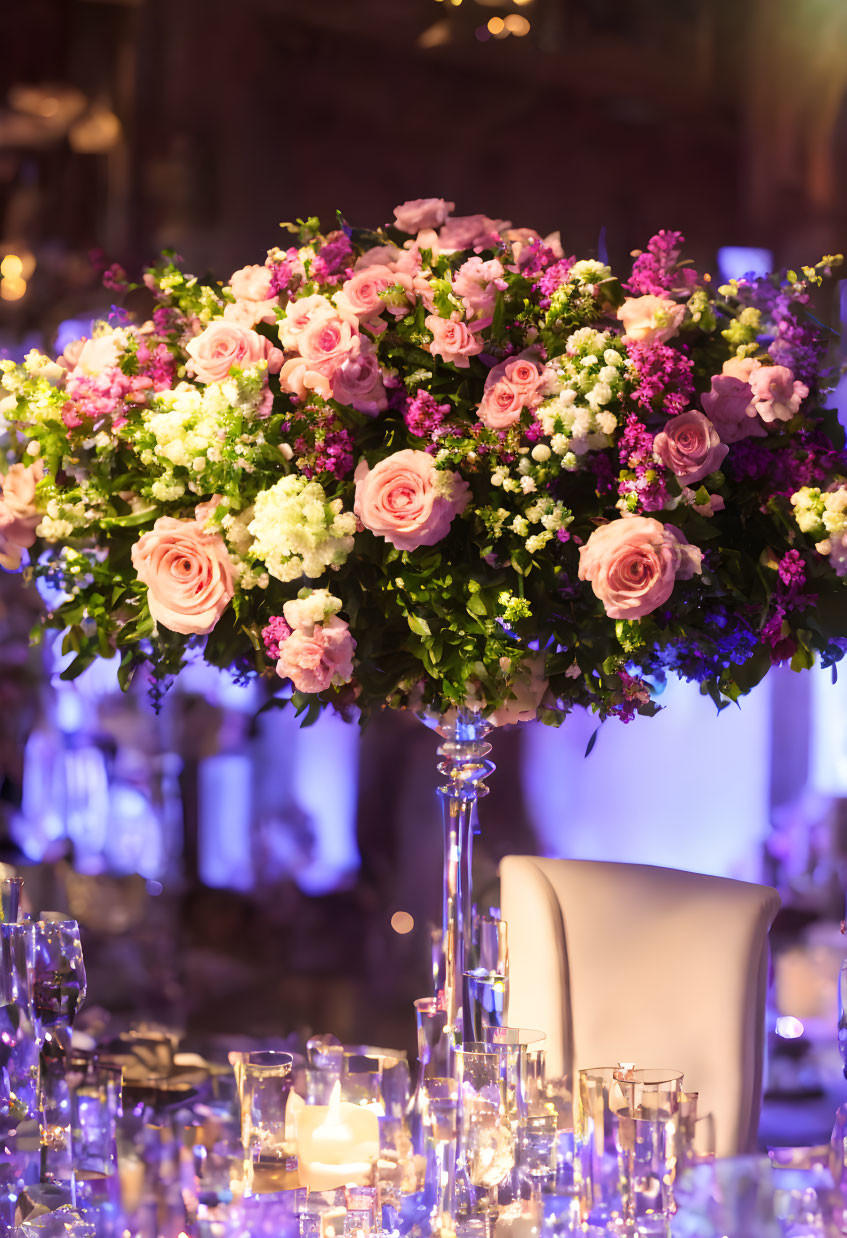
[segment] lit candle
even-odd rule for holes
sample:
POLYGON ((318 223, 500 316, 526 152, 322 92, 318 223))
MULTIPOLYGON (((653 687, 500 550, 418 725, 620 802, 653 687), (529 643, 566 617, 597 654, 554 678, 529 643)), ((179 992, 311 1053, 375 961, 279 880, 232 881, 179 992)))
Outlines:
POLYGON ((379 1155, 379 1130, 377 1114, 368 1109, 340 1100, 340 1082, 335 1082, 328 1106, 305 1106, 296 1116, 299 1176, 301 1185, 316 1190, 330 1190, 349 1185, 366 1185, 371 1181, 374 1163, 379 1155))

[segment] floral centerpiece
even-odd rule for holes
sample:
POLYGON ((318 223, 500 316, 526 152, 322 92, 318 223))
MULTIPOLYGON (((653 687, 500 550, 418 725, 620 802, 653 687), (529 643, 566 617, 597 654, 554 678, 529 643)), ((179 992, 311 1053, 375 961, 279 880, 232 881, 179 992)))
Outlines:
MULTIPOLYGON (((0 509, 0 563, 48 580, 60 596, 43 622, 65 630, 72 677, 97 657, 119 653, 122 685, 144 666, 161 686, 197 651, 211 664, 284 681, 299 710, 421 707, 442 714, 466 704, 498 723, 536 717, 558 724, 576 704, 625 719, 656 710, 655 692, 668 671, 696 681, 720 706, 748 691, 774 662, 834 664, 847 646, 847 463, 836 416, 824 410, 826 334, 806 305, 836 258, 795 273, 716 286, 681 260, 681 235, 662 231, 621 280, 601 261, 566 256, 559 239, 482 216, 456 217, 452 204, 432 198, 398 206, 393 225, 371 233, 342 225, 324 235, 315 219, 289 227, 293 242, 220 282, 202 282, 169 258, 143 276, 152 304, 140 323, 119 310, 56 359, 31 351, 22 364, 2 363, 6 467, 0 509)), ((113 268, 109 287, 134 288, 113 268)))

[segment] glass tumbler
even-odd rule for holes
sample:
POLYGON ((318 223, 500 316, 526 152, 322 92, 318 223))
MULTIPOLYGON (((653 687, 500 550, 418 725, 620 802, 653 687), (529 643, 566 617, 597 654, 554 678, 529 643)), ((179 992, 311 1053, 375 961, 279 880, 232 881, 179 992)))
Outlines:
POLYGON ((423 1123, 427 1147, 425 1185, 425 1201, 430 1210, 432 1229, 442 1233, 454 1232, 456 1157, 458 1118, 458 1086, 455 1079, 427 1079, 423 1092, 423 1123))
POLYGON ((242 1141, 245 1163, 245 1183, 249 1192, 263 1192, 284 1189, 290 1185, 296 1185, 291 1176, 296 1169, 294 1149, 286 1140, 286 1109, 291 1088, 294 1060, 291 1054, 277 1051, 257 1051, 245 1055, 240 1068, 240 1085, 242 1124, 242 1141))
POLYGON ((86 978, 78 924, 73 920, 58 921, 38 921, 28 926, 32 936, 31 989, 36 1038, 41 1049, 49 1054, 66 1055, 70 1047, 73 1023, 86 994, 86 978))
POLYGON ((682 1079, 682 1072, 660 1068, 627 1071, 623 1090, 624 1104, 619 1112, 618 1137, 625 1217, 627 1225, 634 1234, 648 1238, 667 1234, 670 1215, 674 1208, 673 1189, 676 1171, 677 1127, 682 1079))
POLYGON ((476 1213, 495 1214, 497 1206, 499 1186, 508 1178, 515 1165, 515 1140, 507 1109, 505 1085, 499 1054, 481 1051, 474 1045, 456 1049, 456 1066, 459 1085, 459 1139, 460 1163, 472 1191, 471 1210, 476 1213))
POLYGON ((624 1203, 618 1145, 618 1123, 628 1104, 628 1085, 623 1078, 624 1072, 617 1066, 580 1069, 578 1077, 578 1096, 575 1107, 575 1182, 580 1202, 580 1213, 583 1223, 601 1230, 621 1228, 624 1221, 624 1203))

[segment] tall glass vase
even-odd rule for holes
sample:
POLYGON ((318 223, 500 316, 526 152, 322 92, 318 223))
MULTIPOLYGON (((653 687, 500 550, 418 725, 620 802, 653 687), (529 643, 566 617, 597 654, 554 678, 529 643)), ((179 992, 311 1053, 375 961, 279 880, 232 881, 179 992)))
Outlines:
POLYGON ((439 789, 443 813, 444 846, 443 863, 441 956, 436 985, 445 1014, 445 1033, 454 1045, 462 1040, 461 1020, 463 976, 470 953, 472 936, 472 844, 477 818, 477 802, 489 792, 484 780, 496 769, 488 757, 492 746, 486 741, 492 725, 479 715, 467 709, 458 709, 442 717, 424 716, 424 721, 440 735, 438 772, 445 778, 439 789))

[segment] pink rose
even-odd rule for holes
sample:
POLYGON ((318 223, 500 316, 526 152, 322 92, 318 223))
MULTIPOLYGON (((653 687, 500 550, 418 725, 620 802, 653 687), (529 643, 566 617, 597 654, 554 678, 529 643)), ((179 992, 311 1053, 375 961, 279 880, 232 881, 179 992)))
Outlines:
POLYGON ((334 316, 337 310, 327 298, 319 293, 288 302, 284 315, 279 324, 279 336, 283 347, 288 350, 297 350, 300 335, 313 320, 320 316, 334 316))
MULTIPOLYGON (((453 293, 463 299, 467 313, 479 319, 487 319, 485 326, 490 323, 498 291, 506 288, 507 284, 504 278, 504 269, 500 261, 496 259, 486 261, 476 256, 467 260, 458 270, 453 278, 453 293)), ((477 327, 483 324, 476 322, 477 327)))
POLYGON ((132 548, 132 562, 139 580, 147 586, 149 611, 153 619, 167 629, 185 635, 210 633, 233 596, 232 566, 223 539, 218 533, 208 532, 196 521, 161 517, 156 521, 152 530, 142 535, 132 548))
POLYGON ((307 400, 312 392, 326 399, 332 398, 332 384, 330 376, 319 370, 314 369, 301 357, 295 356, 282 365, 279 375, 281 389, 294 395, 300 400, 307 400))
POLYGON ((802 402, 810 392, 806 385, 794 379, 793 371, 782 365, 772 366, 760 366, 751 373, 749 381, 752 392, 752 402, 755 410, 765 423, 771 423, 776 420, 788 421, 798 412, 802 402))
POLYGON ((454 364, 459 368, 468 368, 469 364, 468 358, 481 352, 483 347, 482 341, 474 335, 464 323, 441 318, 436 315, 428 315, 425 319, 425 325, 433 334, 433 341, 428 347, 432 356, 441 356, 445 362, 454 364))
POLYGON ((343 309, 339 309, 331 314, 320 314, 314 317, 299 334, 298 351, 311 370, 320 372, 330 377, 344 360, 359 349, 359 331, 356 316, 343 309))
POLYGON ((230 280, 230 287, 236 299, 234 304, 230 303, 225 306, 223 317, 227 321, 246 327, 253 327, 259 322, 274 324, 276 320, 275 308, 278 304, 278 298, 271 291, 271 272, 268 267, 261 265, 251 265, 234 272, 230 280))
POLYGON ((9 570, 16 570, 20 567, 23 549, 31 547, 35 540, 37 527, 41 518, 35 504, 35 488, 43 473, 40 461, 28 467, 20 463, 11 465, 2 482, 2 496, 0 500, 0 565, 9 570))
POLYGON ((656 435, 654 441, 654 451, 664 465, 674 473, 681 485, 691 485, 700 481, 718 468, 730 449, 721 440, 715 427, 703 413, 691 410, 670 418, 664 430, 656 435))
POLYGON ((455 208, 455 204, 440 198, 425 198, 406 201, 394 209, 395 224, 399 230, 409 234, 414 234, 423 229, 438 228, 442 226, 455 208))
POLYGON ((711 391, 702 395, 700 402, 723 442, 729 444, 751 437, 763 437, 766 431, 752 404, 752 391, 748 382, 726 372, 729 362, 724 365, 724 373, 711 377, 711 391))
POLYGON ((701 571, 701 551, 688 543, 676 528, 649 517, 620 517, 595 529, 580 551, 579 579, 590 581, 595 594, 603 604, 607 615, 613 619, 636 620, 654 611, 669 598, 677 578, 686 579, 701 571))
POLYGON ((356 646, 346 621, 334 617, 321 625, 316 625, 309 631, 302 629, 294 630, 279 646, 279 658, 276 669, 279 676, 291 680, 296 690, 307 693, 317 693, 349 682, 353 673, 352 657, 356 646))
POLYGON ((354 475, 355 485, 354 511, 366 529, 402 550, 413 550, 422 545, 433 546, 445 536, 454 517, 464 511, 470 499, 469 487, 457 473, 438 472, 431 456, 423 451, 404 449, 380 461, 371 470, 365 461, 360 462, 354 475))
POLYGON ((624 325, 625 332, 623 338, 628 341, 664 342, 676 335, 685 313, 685 307, 667 298, 650 294, 632 298, 627 298, 617 312, 617 317, 624 325))
POLYGON ((237 300, 260 301, 276 300, 271 291, 271 271, 267 266, 254 264, 244 267, 234 272, 229 281, 231 289, 237 300))
POLYGON ((331 382, 332 396, 338 401, 372 417, 387 407, 387 397, 377 357, 372 347, 366 349, 363 345, 358 354, 345 359, 332 375, 331 382))
POLYGON ((523 661, 519 670, 519 676, 511 685, 512 698, 490 714, 488 720, 494 726, 510 725, 535 720, 540 705, 549 685, 544 675, 545 658, 543 654, 523 661))
POLYGON ((533 402, 539 394, 545 379, 544 369, 536 359, 528 354, 524 353, 501 362, 493 367, 486 377, 485 386, 486 390, 503 379, 507 380, 513 388, 523 396, 526 404, 533 402))
POLYGON ((483 398, 477 410, 477 415, 482 424, 492 430, 505 430, 517 422, 526 403, 525 395, 507 380, 503 378, 488 388, 484 393, 483 398))
POLYGON ((500 240, 500 234, 511 226, 509 221, 491 219, 483 214, 469 216, 452 216, 442 225, 438 234, 438 240, 442 250, 457 250, 487 248, 493 247, 500 240))
POLYGON ((386 303, 380 298, 380 293, 397 283, 397 276, 386 266, 374 264, 355 271, 349 280, 345 281, 340 292, 336 297, 336 304, 373 328, 375 319, 382 315, 386 308, 386 303))
POLYGON ((218 320, 209 324, 203 331, 188 342, 186 351, 191 359, 189 364, 196 379, 204 383, 222 382, 229 374, 234 365, 244 368, 266 359, 270 371, 278 370, 282 360, 281 351, 273 347, 269 340, 250 329, 234 323, 218 320))

